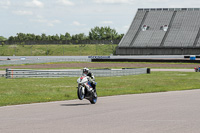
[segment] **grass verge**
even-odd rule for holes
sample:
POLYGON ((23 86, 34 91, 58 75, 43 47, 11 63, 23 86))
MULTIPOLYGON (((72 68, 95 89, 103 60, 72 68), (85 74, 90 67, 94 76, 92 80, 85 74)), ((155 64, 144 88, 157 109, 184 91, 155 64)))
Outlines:
POLYGON ((113 54, 115 49, 117 46, 117 44, 106 44, 108 45, 100 44, 91 44, 79 45, 81 44, 73 45, 50 44, 48 45, 6 45, 0 46, 0 56, 14 56, 12 55, 21 56, 48 56, 46 55, 53 56, 75 56, 92 55, 108 55, 113 54))
MULTIPOLYGON (((115 95, 132 94, 145 93, 160 92, 180 90, 200 89, 200 82, 199 73, 191 72, 152 72, 151 74, 133 75, 129 76, 115 77, 96 77, 96 81, 98 82, 97 87, 98 96, 108 96, 115 95)), ((64 78, 32 78, 10 79, 0 78, 0 106, 12 105, 30 103, 44 102, 66 100, 77 99, 77 89, 76 91, 77 82, 76 84, 77 77, 66 77, 64 78)))

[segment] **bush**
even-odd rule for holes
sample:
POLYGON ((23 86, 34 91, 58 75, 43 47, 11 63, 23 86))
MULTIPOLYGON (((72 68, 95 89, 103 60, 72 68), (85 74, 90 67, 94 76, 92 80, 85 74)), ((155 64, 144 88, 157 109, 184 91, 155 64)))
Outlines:
POLYGON ((2 44, 2 48, 5 44, 5 42, 0 43, 2 44))
POLYGON ((46 54, 47 55, 52 55, 53 53, 54 52, 50 49, 47 49, 46 54))

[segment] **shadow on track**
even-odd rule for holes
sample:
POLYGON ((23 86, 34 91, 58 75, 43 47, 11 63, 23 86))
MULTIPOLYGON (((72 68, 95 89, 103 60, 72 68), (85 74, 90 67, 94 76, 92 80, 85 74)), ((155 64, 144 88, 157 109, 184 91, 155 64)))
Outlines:
POLYGON ((88 105, 92 105, 89 103, 83 103, 81 104, 61 104, 61 106, 79 106, 88 105))

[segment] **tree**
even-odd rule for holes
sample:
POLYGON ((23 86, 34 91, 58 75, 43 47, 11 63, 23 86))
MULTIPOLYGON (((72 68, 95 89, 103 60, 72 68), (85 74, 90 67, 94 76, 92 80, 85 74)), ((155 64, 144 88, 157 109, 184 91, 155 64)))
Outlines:
POLYGON ((88 37, 83 33, 78 34, 72 35, 72 40, 80 41, 85 40, 87 40, 88 37))
POLYGON ((72 40, 72 39, 71 35, 67 32, 66 31, 65 36, 66 40, 72 40))
POLYGON ((49 34, 47 37, 48 41, 52 41, 52 38, 49 34))
POLYGON ((58 34, 51 36, 53 41, 59 41, 60 40, 60 36, 59 38, 58 34))
POLYGON ((65 41, 66 39, 66 37, 64 35, 60 34, 60 41, 65 41))
POLYGON ((47 41, 48 39, 48 38, 45 33, 42 33, 41 38, 42 41, 47 41))
POLYGON ((36 40, 36 36, 33 34, 27 33, 29 34, 26 34, 27 41, 35 41, 36 40))
MULTIPOLYGON (((59 42, 65 41, 69 41, 73 40, 78 43, 79 41, 88 40, 120 40, 125 35, 123 34, 118 34, 115 29, 111 29, 108 25, 108 27, 99 27, 97 26, 93 28, 89 31, 89 36, 87 36, 83 33, 76 34, 71 36, 67 31, 63 36, 63 34, 57 35, 59 34, 53 35, 47 35, 44 33, 40 34, 42 35, 37 35, 29 33, 26 34, 22 33, 17 33, 16 36, 10 36, 8 39, 3 37, 4 36, 0 36, 0 41, 4 40, 8 40, 11 44, 13 42, 17 42, 21 43, 26 41, 61 41, 59 42)), ((39 43, 41 42, 37 42, 39 43)))
POLYGON ((27 34, 21 33, 17 33, 17 41, 21 41, 19 42, 26 41, 27 40, 26 35, 27 34))
POLYGON ((89 33, 89 38, 92 40, 112 40, 117 38, 118 34, 115 29, 111 29, 110 27, 98 27, 96 26, 95 28, 91 29, 91 31, 89 33))
POLYGON ((36 35, 36 41, 41 41, 42 37, 40 35, 36 35))
POLYGON ((83 33, 77 34, 78 36, 78 40, 86 40, 87 38, 87 36, 83 33))
POLYGON ((6 41, 8 39, 2 36, 0 36, 0 41, 6 41))
POLYGON ((11 35, 8 39, 9 42, 14 42, 15 40, 16 39, 12 36, 11 35))
POLYGON ((121 35, 118 35, 116 39, 119 40, 121 40, 123 38, 124 34, 119 34, 121 35))
POLYGON ((100 34, 101 36, 100 29, 100 28, 96 26, 95 28, 91 29, 90 33, 89 31, 89 36, 90 40, 100 40, 100 34))

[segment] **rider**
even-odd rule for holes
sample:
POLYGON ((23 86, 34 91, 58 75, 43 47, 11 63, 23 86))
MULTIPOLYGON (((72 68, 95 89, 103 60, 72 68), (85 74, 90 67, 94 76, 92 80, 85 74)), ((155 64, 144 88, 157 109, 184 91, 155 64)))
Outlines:
POLYGON ((93 73, 90 72, 88 68, 85 67, 83 70, 83 73, 87 75, 88 77, 89 75, 89 81, 90 81, 92 86, 94 90, 95 93, 96 91, 96 89, 95 78, 93 74, 93 73))

